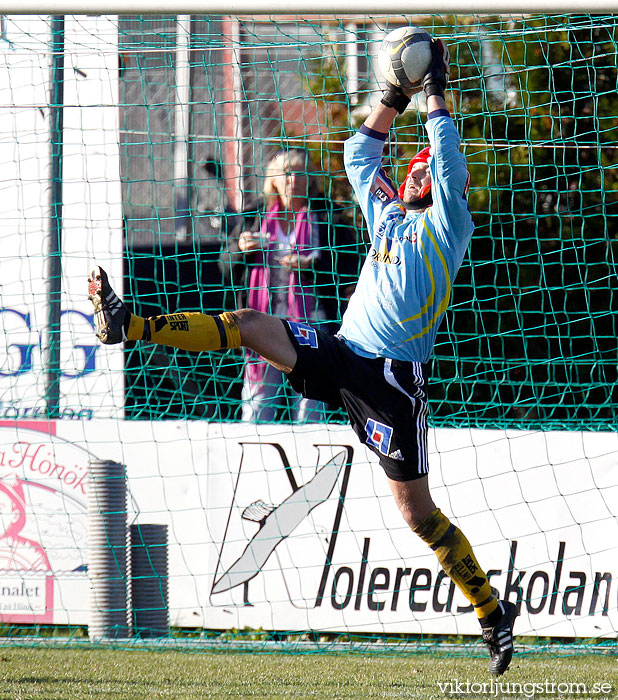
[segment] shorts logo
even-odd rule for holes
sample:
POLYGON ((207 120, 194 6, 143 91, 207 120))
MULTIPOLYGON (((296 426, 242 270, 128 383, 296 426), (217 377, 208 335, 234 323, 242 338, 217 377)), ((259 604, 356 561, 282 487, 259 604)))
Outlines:
POLYGON ((317 332, 310 326, 290 321, 288 321, 288 324, 300 346, 301 345, 306 345, 312 348, 318 348, 317 332))
POLYGON ((367 444, 377 448, 379 452, 385 455, 389 455, 390 444, 393 431, 392 427, 379 422, 368 417, 365 427, 367 435, 367 444))

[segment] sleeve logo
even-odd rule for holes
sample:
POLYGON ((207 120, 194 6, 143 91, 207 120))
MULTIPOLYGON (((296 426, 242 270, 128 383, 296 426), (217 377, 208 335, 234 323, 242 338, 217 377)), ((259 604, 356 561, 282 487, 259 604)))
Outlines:
POLYGON ((384 204, 396 198, 396 191, 385 175, 384 177, 379 173, 375 178, 370 189, 371 194, 381 202, 384 204))

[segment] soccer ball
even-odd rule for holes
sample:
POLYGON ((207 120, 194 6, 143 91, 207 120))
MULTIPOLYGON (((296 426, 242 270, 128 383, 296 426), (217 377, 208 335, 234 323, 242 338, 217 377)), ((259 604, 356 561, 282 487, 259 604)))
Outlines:
POLYGON ((423 29, 411 26, 406 26, 394 30, 387 35, 380 46, 377 56, 378 66, 384 78, 390 83, 400 87, 404 90, 410 90, 420 86, 424 77, 427 73, 432 59, 431 44, 431 36, 423 29))

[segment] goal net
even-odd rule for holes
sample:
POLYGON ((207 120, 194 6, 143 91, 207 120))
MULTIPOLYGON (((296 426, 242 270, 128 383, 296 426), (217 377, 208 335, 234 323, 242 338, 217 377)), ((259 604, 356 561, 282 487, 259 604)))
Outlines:
MULTIPOLYGON (((128 522, 167 525, 170 570, 160 574, 170 625, 181 630, 257 630, 308 634, 311 640, 339 635, 477 634, 476 618, 424 545, 410 534, 397 511, 378 461, 357 441, 340 410, 305 404, 255 358, 238 351, 196 354, 145 344, 104 347, 96 342, 85 280, 93 263, 101 264, 131 309, 144 316, 181 310, 220 313, 250 302, 258 265, 238 247, 243 231, 258 237, 270 202, 265 191, 271 161, 282 156, 305 177, 307 201, 315 219, 309 265, 303 274, 308 320, 324 330, 336 331, 367 252, 367 231, 343 171, 343 145, 382 95, 374 57, 385 33, 407 23, 421 26, 450 45, 451 73, 447 96, 471 174, 469 202, 476 226, 430 364, 430 482, 435 501, 466 532, 497 590, 520 607, 518 631, 526 636, 614 640, 618 626, 617 291, 617 15, 539 14, 495 15, 65 16, 2 16, 0 40, 1 285, 0 301, 0 620, 15 627, 47 623, 80 627, 89 623, 88 473, 91 460, 111 459, 127 466, 128 522)), ((390 133, 384 163, 395 182, 402 182, 410 156, 427 144, 425 100, 418 96, 390 133)), ((289 302, 289 281, 273 271, 266 308, 276 314, 289 302)))

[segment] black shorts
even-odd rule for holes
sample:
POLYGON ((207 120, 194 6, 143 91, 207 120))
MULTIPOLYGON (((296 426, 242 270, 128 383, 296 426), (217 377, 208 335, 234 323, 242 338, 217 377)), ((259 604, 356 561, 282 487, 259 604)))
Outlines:
POLYGON ((427 387, 426 368, 424 364, 380 358, 376 359, 363 358, 352 351, 342 339, 319 331, 306 324, 284 321, 284 325, 297 352, 298 360, 293 370, 287 377, 293 388, 307 398, 323 401, 334 407, 344 407, 347 411, 351 425, 360 440, 377 455, 388 477, 396 481, 408 481, 426 476, 428 472, 427 445, 427 387))

